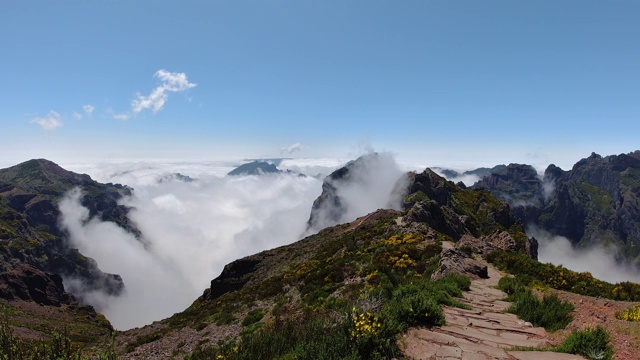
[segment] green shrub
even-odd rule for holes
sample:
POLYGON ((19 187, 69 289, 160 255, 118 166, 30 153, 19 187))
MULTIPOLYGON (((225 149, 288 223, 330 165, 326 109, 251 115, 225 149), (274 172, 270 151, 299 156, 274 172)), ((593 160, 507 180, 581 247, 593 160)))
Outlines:
POLYGON ((610 338, 608 333, 602 326, 598 326, 595 328, 588 328, 579 331, 575 330, 566 338, 564 342, 557 346, 554 351, 581 355, 589 359, 608 360, 613 359, 614 352, 610 342, 610 338))
POLYGON ((533 294, 531 290, 525 287, 516 279, 508 277, 503 277, 498 284, 499 288, 508 294, 507 300, 513 302, 511 306, 507 311, 515 314, 536 326, 544 327, 546 330, 553 331, 565 328, 570 323, 573 318, 570 314, 574 309, 573 304, 561 301, 556 295, 545 295, 542 302, 533 294))
POLYGON ((266 312, 265 310, 259 309, 258 309, 250 311, 243 320, 242 323, 243 326, 248 326, 258 322, 259 321, 263 318, 266 312))

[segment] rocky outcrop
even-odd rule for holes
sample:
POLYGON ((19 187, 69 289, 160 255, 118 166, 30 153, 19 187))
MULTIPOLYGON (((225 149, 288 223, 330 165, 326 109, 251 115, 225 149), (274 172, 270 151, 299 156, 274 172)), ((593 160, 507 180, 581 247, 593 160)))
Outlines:
POLYGON ((256 269, 261 260, 255 257, 251 257, 237 260, 225 266, 220 276, 212 280, 210 288, 206 291, 202 298, 213 300, 229 292, 236 291, 242 288, 249 280, 251 276, 256 269))
POLYGON ((491 174, 473 186, 488 189, 495 196, 509 203, 515 216, 524 223, 534 225, 551 233, 566 237, 575 245, 583 247, 611 244, 617 248, 622 257, 633 259, 640 255, 640 151, 631 153, 603 157, 594 153, 576 163, 571 170, 565 171, 554 165, 550 165, 545 171, 543 176, 537 175, 529 165, 509 165, 506 170, 491 174))
MULTIPOLYGON (((468 235, 464 235, 455 245, 456 248, 461 249, 469 249, 471 252, 479 255, 485 257, 493 251, 498 250, 521 251, 521 246, 507 231, 495 230, 492 234, 478 238, 468 235)), ((524 244, 524 252, 530 257, 537 260, 538 252, 538 244, 536 239, 532 237, 526 240, 524 244)))
POLYGON ((487 266, 482 264, 476 260, 473 259, 468 255, 457 249, 444 249, 439 262, 439 269, 431 275, 431 279, 439 279, 450 274, 459 274, 468 276, 473 279, 482 278, 488 278, 487 266))
POLYGON ((82 205, 88 209, 90 218, 96 217, 104 221, 113 222, 137 236, 141 235, 128 217, 129 208, 118 203, 123 196, 131 195, 131 188, 117 184, 102 184, 92 180, 88 175, 70 172, 47 160, 37 158, 0 171, 0 271, 7 272, 26 264, 46 273, 53 273, 81 280, 88 290, 99 290, 112 295, 117 295, 123 291, 124 285, 120 276, 102 272, 94 260, 86 257, 71 247, 59 225, 60 212, 58 208, 58 201, 70 190, 79 186, 83 191, 82 205))
MULTIPOLYGON (((509 206, 495 198, 487 190, 462 188, 441 177, 428 168, 422 173, 412 175, 408 193, 404 200, 404 206, 406 213, 402 221, 425 223, 435 230, 448 236, 455 241, 467 236, 478 238, 489 236, 486 240, 495 236, 494 232, 498 231, 502 232, 514 226, 521 226, 512 214, 509 206)), ((516 242, 514 248, 519 251, 525 248, 524 241, 516 242)))
POLYGON ((8 300, 18 299, 35 302, 41 305, 55 306, 59 306, 63 304, 77 304, 76 299, 70 294, 65 291, 60 275, 51 273, 46 273, 30 265, 22 264, 12 270, 7 272, 0 273, 0 298, 8 300))

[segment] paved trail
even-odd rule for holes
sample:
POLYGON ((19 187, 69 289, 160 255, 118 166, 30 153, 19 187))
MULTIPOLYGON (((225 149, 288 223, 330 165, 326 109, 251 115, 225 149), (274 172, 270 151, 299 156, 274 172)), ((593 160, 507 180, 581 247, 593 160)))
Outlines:
POLYGON ((543 328, 535 328, 515 315, 502 312, 511 305, 501 300, 507 297, 505 293, 494 288, 503 275, 489 265, 489 279, 472 280, 470 291, 464 293, 464 302, 473 309, 468 310, 451 307, 443 307, 448 325, 442 327, 424 328, 412 328, 403 337, 401 341, 406 357, 414 359, 472 360, 500 359, 519 360, 571 360, 584 359, 582 356, 549 352, 534 352, 506 351, 505 349, 517 347, 537 347, 547 345, 549 337, 543 328))

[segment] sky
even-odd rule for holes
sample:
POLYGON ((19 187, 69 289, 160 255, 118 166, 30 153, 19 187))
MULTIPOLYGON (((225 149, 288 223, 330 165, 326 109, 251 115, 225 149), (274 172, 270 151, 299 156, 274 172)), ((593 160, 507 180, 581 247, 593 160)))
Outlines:
POLYGON ((31 158, 47 158, 60 163, 125 159, 215 160, 288 156, 304 158, 352 158, 370 148, 394 153, 400 163, 455 164, 460 168, 514 162, 532 163, 543 167, 552 162, 566 168, 593 151, 605 155, 638 150, 637 135, 640 131, 640 3, 633 1, 357 1, 312 1, 290 0, 250 1, 4 1, 0 2, 0 127, 4 133, 0 154, 0 164, 8 166, 31 158))

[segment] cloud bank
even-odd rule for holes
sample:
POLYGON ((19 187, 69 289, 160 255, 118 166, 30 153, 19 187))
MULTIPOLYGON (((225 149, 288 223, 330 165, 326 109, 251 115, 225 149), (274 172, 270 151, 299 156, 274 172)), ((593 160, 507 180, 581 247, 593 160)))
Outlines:
POLYGON ((285 175, 256 177, 222 178, 213 177, 190 183, 177 181, 152 184, 136 187, 135 196, 125 200, 126 205, 134 207, 129 216, 143 234, 142 242, 113 223, 87 218, 89 212, 80 205, 80 189, 70 192, 60 204, 62 226, 69 232, 72 243, 85 255, 95 259, 103 271, 121 275, 125 283, 126 293, 119 297, 108 297, 103 294, 82 292, 82 286, 71 279, 66 279, 72 291, 104 313, 117 329, 124 329, 144 325, 169 316, 186 308, 208 287, 211 280, 220 274, 224 265, 236 259, 295 241, 304 230, 309 210, 314 199, 319 195, 320 183, 317 179, 285 175))
POLYGON ((556 265, 562 265, 569 269, 580 272, 589 272, 596 278, 613 283, 625 281, 637 282, 640 277, 640 271, 631 264, 623 264, 616 261, 616 249, 612 248, 596 247, 588 249, 575 249, 567 238, 553 235, 543 230, 531 227, 527 229, 527 234, 536 238, 539 243, 539 260, 542 262, 549 262, 556 265))

